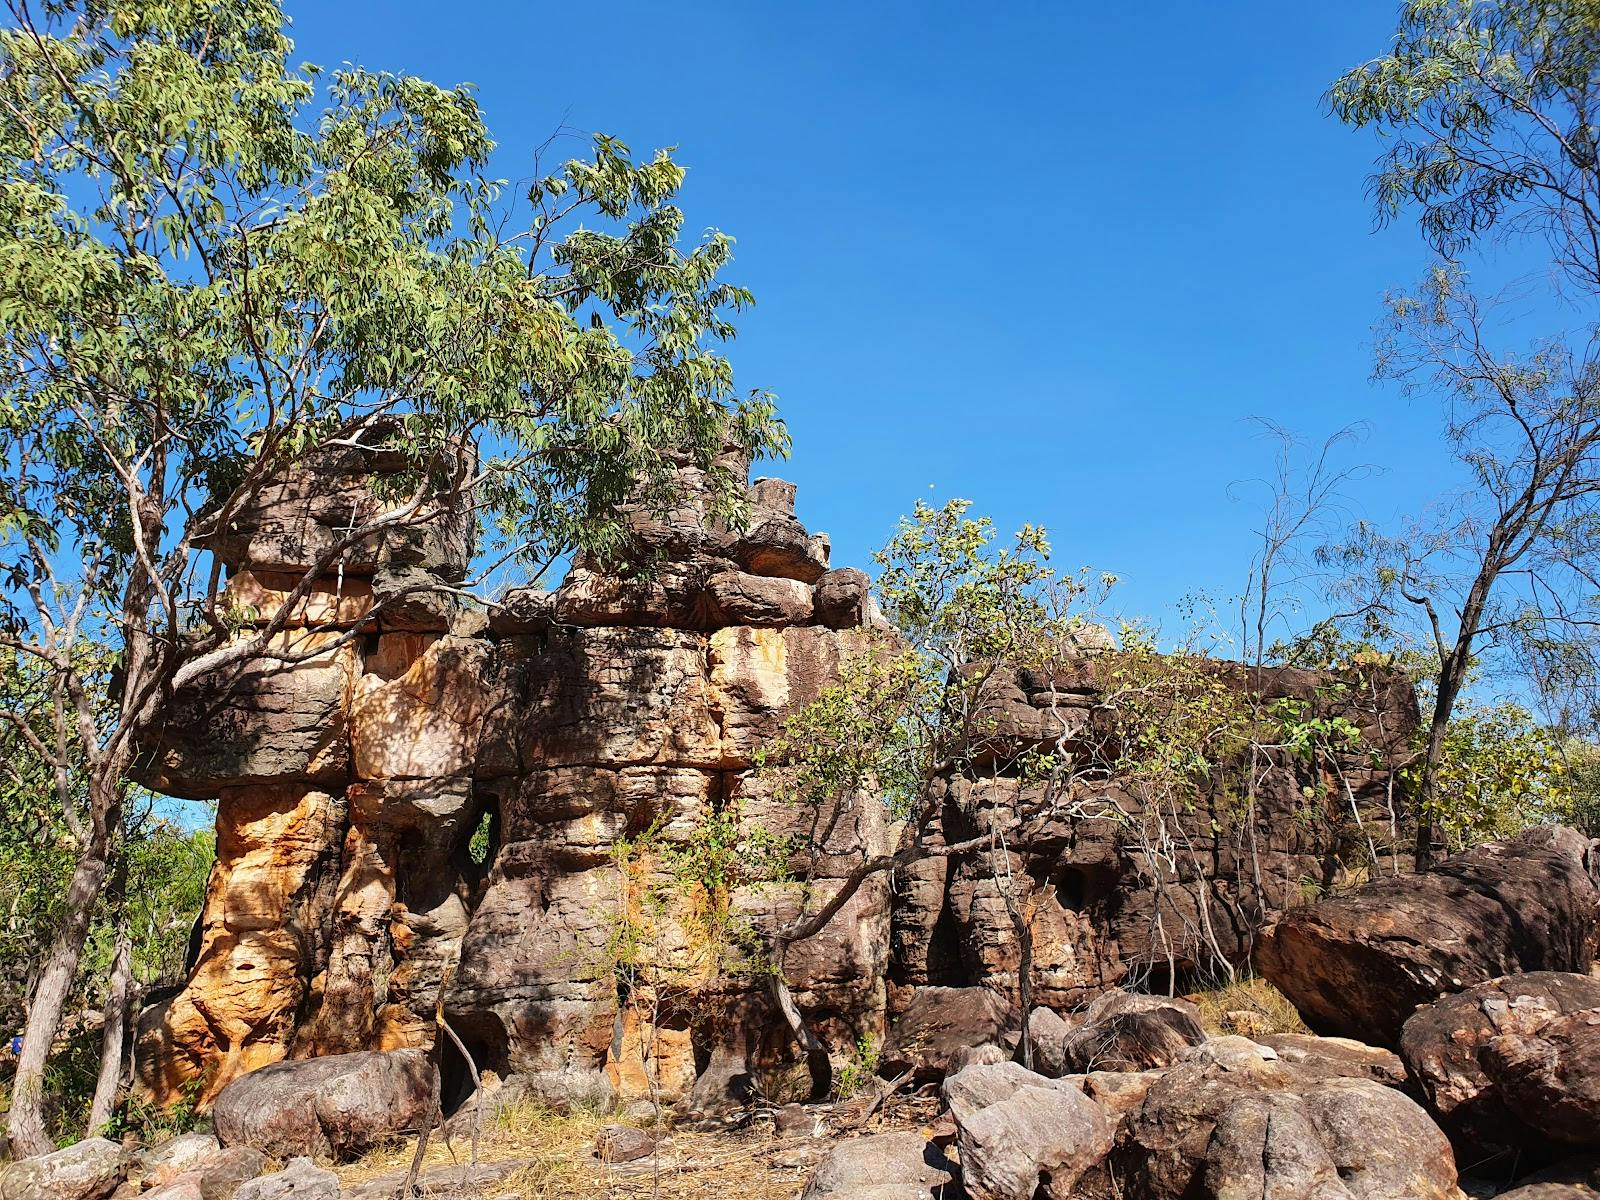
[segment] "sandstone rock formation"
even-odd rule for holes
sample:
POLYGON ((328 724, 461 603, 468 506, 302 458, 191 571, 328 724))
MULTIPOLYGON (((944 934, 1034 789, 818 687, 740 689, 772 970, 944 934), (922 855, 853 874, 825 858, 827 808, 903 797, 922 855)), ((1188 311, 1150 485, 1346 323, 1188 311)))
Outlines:
MULTIPOLYGON (((830 568, 828 542, 795 519, 793 486, 770 478, 751 484, 748 529, 728 529, 709 517, 704 471, 680 465, 681 504, 665 515, 641 503, 628 511, 635 568, 578 558, 555 592, 517 589, 485 610, 458 594, 475 552, 469 525, 447 512, 330 556, 347 530, 382 507, 371 480, 397 467, 377 444, 325 451, 263 489, 258 505, 214 538, 240 640, 284 615, 266 651, 179 692, 139 769, 152 788, 217 801, 218 849, 185 986, 141 1014, 136 1060, 144 1096, 164 1104, 194 1093, 207 1105, 239 1075, 281 1060, 430 1047, 438 1004, 480 1066, 544 1098, 624 1099, 652 1092, 703 1109, 782 1089, 796 1052, 759 973, 737 972, 708 952, 707 912, 759 936, 828 897, 858 861, 893 844, 888 814, 870 797, 842 797, 834 811, 810 815, 781 804, 754 758, 788 715, 815 697, 879 619, 862 571, 830 568), (673 873, 713 817, 746 834, 814 841, 810 885, 739 887, 718 896, 683 888, 673 873), (321 561, 326 571, 295 601, 295 584, 321 561), (634 966, 617 969, 624 940, 634 966)), ((1269 762, 1252 816, 1234 820, 1225 781, 1177 819, 1187 854, 1168 862, 1125 836, 1128 822, 1056 812, 1028 822, 1010 848, 1035 933, 1036 1003, 1065 1012, 1136 973, 1177 975, 1217 952, 1244 958, 1256 926, 1281 910, 1307 876, 1330 881, 1393 819, 1392 764, 1416 719, 1409 688, 1387 675, 1334 697, 1313 674, 1220 667, 1236 684, 1346 714, 1368 731, 1370 748, 1337 763, 1338 787, 1287 760, 1269 762), (1328 785, 1318 820, 1301 820, 1308 784, 1328 785)), ((879 1037, 922 989, 984 989, 997 1042, 1014 1033, 1015 938, 987 856, 930 857, 895 877, 872 876, 820 935, 790 947, 784 975, 807 1024, 837 1050, 879 1037)), ((1103 685, 1088 657, 1049 676, 1019 673, 1006 696, 1006 736, 1023 745, 1062 721, 1092 722, 1103 685)), ((1024 796, 1017 779, 949 780, 933 843, 963 836, 1024 796)), ((461 1065, 445 1054, 447 1109, 462 1096, 461 1065)), ((1105 798, 1138 818, 1131 792, 1112 783, 1105 798)))
MULTIPOLYGON (((291 610, 268 652, 179 693, 141 767, 151 787, 218 801, 218 860, 208 886, 196 958, 184 989, 143 1014, 137 1056, 144 1093, 169 1103, 198 1081, 204 1103, 239 1075, 279 1060, 431 1045, 438 999, 484 1068, 553 1080, 552 1091, 645 1092, 639 1048, 647 1046, 669 1096, 681 1095, 711 1061, 727 1091, 750 1087, 752 1063, 783 1056, 757 980, 724 977, 701 961, 688 915, 668 912, 657 924, 652 954, 690 982, 696 1004, 623 996, 607 957, 620 920, 707 814, 731 811, 782 835, 799 819, 775 808, 751 768, 756 747, 826 683, 862 625, 877 620, 860 571, 829 571, 827 539, 808 534, 794 517, 792 485, 756 481, 748 532, 732 532, 707 519, 702 472, 683 465, 684 505, 667 519, 643 508, 631 515, 640 559, 660 559, 653 573, 629 577, 580 560, 555 593, 515 592, 485 618, 450 591, 470 563, 473 539, 449 514, 353 547, 291 610), (613 845, 654 830, 642 877, 620 884, 613 845)), ((243 639, 283 608, 295 582, 378 504, 368 481, 394 467, 382 449, 337 448, 264 489, 258 507, 214 541, 243 639)), ((882 884, 864 888, 824 935, 789 955, 789 984, 812 1021, 843 1045, 884 1024, 888 898, 882 884)), ((830 849, 844 865, 885 838, 880 809, 858 804, 832 824, 830 849)), ((797 888, 726 898, 752 924, 780 919, 800 901, 797 888)))
POLYGON ((1377 880, 1355 892, 1294 910, 1264 934, 1255 959, 1259 968, 1293 1002, 1312 1030, 1390 1046, 1397 1044, 1402 1026, 1418 1006, 1487 980, 1522 972, 1558 971, 1586 973, 1593 963, 1600 929, 1600 853, 1595 842, 1573 830, 1552 825, 1457 855, 1425 873, 1377 880))
MULTIPOLYGON (((1362 731, 1362 745, 1314 768, 1283 753, 1263 753, 1253 769, 1254 800, 1241 806, 1242 764, 1219 764, 1193 804, 1147 799, 1132 782, 1113 778, 1076 803, 1041 810, 1043 789, 1013 777, 949 779, 931 845, 959 843, 1030 812, 1002 857, 1017 891, 1016 903, 1031 915, 1035 1002, 1064 1011, 1079 1007, 1107 988, 1126 984, 1180 992, 1224 957, 1240 962, 1250 955, 1258 929, 1298 899, 1307 881, 1327 887, 1343 881, 1346 867, 1378 856, 1377 871, 1409 864, 1399 851, 1405 803, 1395 776, 1417 722, 1415 697, 1403 676, 1381 672, 1337 679, 1291 668, 1250 669, 1220 662, 1213 667, 1226 687, 1259 693, 1265 706, 1288 701, 1326 718, 1343 718, 1362 731)), ((988 851, 924 859, 903 872, 894 901, 891 983, 897 987, 987 985, 1015 994, 1018 944, 988 851)), ((1102 728, 1116 699, 1117 656, 1097 644, 1050 672, 1024 671, 1001 681, 992 705, 1007 758, 1029 744, 1090 759, 1115 757, 1114 739, 1102 728)))

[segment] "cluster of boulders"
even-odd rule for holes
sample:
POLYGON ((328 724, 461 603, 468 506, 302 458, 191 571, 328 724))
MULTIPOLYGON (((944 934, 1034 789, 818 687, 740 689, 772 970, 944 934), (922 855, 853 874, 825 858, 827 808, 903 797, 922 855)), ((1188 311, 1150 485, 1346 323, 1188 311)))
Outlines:
POLYGON ((1038 1010, 1029 1016, 1032 1070, 1019 1064, 1020 1022, 992 997, 950 989, 922 994, 906 1011, 885 1049, 886 1062, 940 1082, 944 1113, 927 1136, 901 1131, 842 1142, 817 1168, 805 1198, 1025 1200, 1442 1200, 1499 1195, 1524 1200, 1596 1200, 1600 1195, 1600 979, 1592 974, 1600 925, 1600 844, 1566 828, 1546 827, 1462 854, 1425 873, 1392 878, 1289 913, 1265 938, 1259 965, 1295 1002, 1315 1033, 1208 1036, 1195 1007, 1181 999, 1111 991, 1075 1014, 1038 1010))
POLYGON ((280 1167, 259 1150, 243 1145, 225 1146, 211 1133, 182 1134, 150 1149, 127 1148, 101 1137, 89 1138, 54 1153, 0 1168, 0 1196, 7 1200, 121 1200, 135 1196, 150 1200, 341 1200, 338 1177, 301 1156, 280 1167))

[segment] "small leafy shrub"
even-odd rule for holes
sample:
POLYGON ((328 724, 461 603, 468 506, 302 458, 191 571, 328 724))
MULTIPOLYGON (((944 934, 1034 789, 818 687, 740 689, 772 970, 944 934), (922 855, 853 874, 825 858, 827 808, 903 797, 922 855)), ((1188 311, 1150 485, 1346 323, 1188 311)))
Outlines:
POLYGON ((877 1076, 882 1044, 869 1032, 861 1035, 846 1060, 835 1075, 835 1092, 838 1099, 847 1099, 861 1092, 871 1085, 877 1076))

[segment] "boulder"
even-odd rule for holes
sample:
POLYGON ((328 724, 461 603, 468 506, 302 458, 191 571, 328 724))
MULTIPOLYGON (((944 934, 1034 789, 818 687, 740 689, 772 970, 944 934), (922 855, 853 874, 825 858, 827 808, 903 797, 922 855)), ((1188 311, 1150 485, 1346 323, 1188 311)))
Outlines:
POLYGON ((1600 1157, 1581 1156, 1562 1162, 1519 1180, 1511 1189, 1497 1193, 1501 1200, 1600 1200, 1600 1157))
POLYGON ((1004 1099, 973 1111, 954 1107, 963 1186, 971 1200, 1032 1200, 1037 1192, 1049 1200, 1070 1200, 1081 1177, 1104 1160, 1113 1147, 1113 1124, 1101 1108, 1081 1092, 1071 1088, 1023 1086, 1004 1099))
MULTIPOLYGON (((177 1175, 169 1176, 164 1184, 145 1194, 155 1200, 211 1200, 232 1200, 240 1187, 261 1175, 267 1168, 269 1159, 258 1151, 242 1146, 219 1149, 177 1175)), ((148 1177, 145 1185, 151 1186, 148 1177)))
POLYGON ((1028 1025, 1034 1069, 1045 1076, 1056 1077, 1066 1073, 1066 1042, 1076 1026, 1050 1008, 1036 1007, 1029 1016, 1028 1025))
POLYGON ((717 615, 717 622, 724 625, 775 626, 803 625, 811 621, 813 608, 812 589, 798 580, 757 576, 735 571, 727 571, 711 575, 705 589, 717 615))
POLYGON ((773 1113, 774 1133, 777 1138, 812 1138, 819 1134, 821 1127, 817 1114, 800 1103, 790 1103, 782 1106, 773 1113))
POLYGON ((1168 1066, 1182 1058, 1190 1048, 1206 1040, 1207 1035, 1200 1022, 1198 1010, 1189 1002, 1156 996, 1113 990, 1098 997, 1084 1012, 1082 1022, 1065 1036, 1060 1047, 1064 1069, 1077 1073, 1097 1071, 1139 1071, 1168 1066))
POLYGON ((1261 936, 1255 964, 1292 1001, 1312 1030, 1394 1047, 1407 1018, 1419 1005, 1503 975, 1541 971, 1587 972, 1593 963, 1600 920, 1600 861, 1595 842, 1570 828, 1549 825, 1456 856, 1421 874, 1381 878, 1352 893, 1293 910, 1261 936))
POLYGON ((866 1200, 929 1200, 954 1184, 958 1171, 939 1149, 916 1132, 903 1131, 872 1135, 841 1142, 817 1165, 800 1200, 866 1200))
POLYGON ((340 1187, 338 1179, 332 1172, 318 1168, 309 1158, 298 1157, 290 1160, 284 1170, 255 1179, 242 1185, 234 1194, 234 1200, 340 1200, 340 1187))
POLYGON ((1403 1086, 1407 1078, 1405 1064, 1397 1054, 1385 1048, 1369 1046, 1351 1039, 1300 1034, 1264 1034, 1254 1040, 1274 1050, 1282 1063, 1293 1068, 1303 1078, 1365 1078, 1390 1086, 1403 1086))
POLYGON ((201 1184, 202 1177, 196 1172, 189 1172, 178 1176, 159 1186, 147 1191, 139 1193, 141 1200, 206 1200, 201 1184))
POLYGON ((1143 1102, 1149 1091, 1164 1074, 1162 1069, 1139 1072, 1093 1072, 1083 1075, 1064 1076, 1062 1081, 1075 1084, 1108 1115, 1117 1129, 1129 1113, 1136 1110, 1143 1102))
POLYGON ((1064 1092, 1082 1091, 1076 1080, 1049 1079, 1025 1068, 1015 1061, 1002 1061, 997 1063, 972 1065, 946 1076, 941 1086, 941 1096, 945 1105, 959 1120, 1005 1100, 1024 1088, 1042 1088, 1064 1092))
POLYGON ((1507 1108, 1552 1143, 1579 1148, 1600 1148, 1600 1007, 1574 1013, 1561 1013, 1538 1006, 1526 1006, 1491 1016, 1500 1031, 1485 1045, 1480 1055, 1480 1065, 1503 1097, 1507 1108))
POLYGON ((127 1165, 120 1147, 106 1138, 93 1137, 48 1154, 28 1158, 0 1168, 0 1200, 103 1200, 118 1188, 126 1172, 127 1165))
MULTIPOLYGON (((1542 1115, 1514 1103, 1490 1071, 1489 1046, 1500 1038, 1512 1013, 1527 1012, 1529 1016, 1577 1014, 1600 1009, 1600 979, 1571 973, 1535 972, 1487 981, 1419 1009, 1404 1025, 1400 1040, 1400 1054, 1425 1103, 1446 1130, 1476 1160, 1503 1151, 1517 1151, 1539 1146, 1546 1138, 1531 1123, 1542 1115)), ((1503 1066, 1515 1085, 1521 1077, 1508 1058, 1503 1066)))
POLYGON ((203 1132, 188 1132, 143 1151, 139 1158, 139 1170, 146 1189, 156 1187, 185 1172, 192 1170, 198 1164, 221 1150, 220 1144, 214 1134, 203 1132))
POLYGON ((890 1074, 910 1069, 920 1081, 944 1077, 958 1051, 1002 1039, 1011 1017, 1009 1006, 994 992, 982 987, 956 988, 928 987, 916 989, 886 1040, 880 1056, 881 1069, 890 1074))
POLYGON ((870 594, 870 581, 865 572, 855 568, 838 568, 827 572, 817 579, 813 591, 814 612, 817 622, 836 629, 854 628, 873 624, 876 613, 870 594))
POLYGON ((657 1137, 648 1131, 632 1126, 616 1124, 604 1126, 596 1137, 594 1150, 596 1157, 605 1163, 628 1163, 644 1158, 655 1152, 657 1145, 657 1137))
POLYGON ((1205 1043, 1154 1083, 1142 1104, 1126 1118, 1112 1165, 1117 1176, 1127 1182, 1129 1200, 1183 1200, 1203 1196, 1223 1200, 1261 1196, 1316 1200, 1457 1200, 1455 1163, 1449 1142, 1418 1105, 1399 1091, 1365 1079, 1304 1080, 1266 1048, 1230 1035, 1205 1043))
POLYGON ((347 1159, 356 1157, 392 1136, 417 1130, 425 1118, 432 1098, 433 1069, 428 1052, 419 1049, 388 1052, 369 1051, 273 1064, 237 1079, 219 1093, 213 1111, 214 1127, 223 1145, 246 1145, 278 1159, 299 1155, 347 1159))

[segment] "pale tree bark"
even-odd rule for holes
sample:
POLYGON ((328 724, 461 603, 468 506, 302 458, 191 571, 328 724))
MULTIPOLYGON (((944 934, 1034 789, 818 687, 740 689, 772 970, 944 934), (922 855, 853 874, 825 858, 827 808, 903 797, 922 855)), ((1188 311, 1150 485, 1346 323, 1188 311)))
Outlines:
POLYGON ((98 1074, 87 1123, 91 1135, 98 1133, 111 1121, 121 1097, 123 1070, 133 986, 132 939, 123 923, 119 928, 103 1015, 101 1056, 98 1074))
POLYGON ((55 1148, 44 1121, 44 1073, 77 971, 95 903, 105 877, 107 862, 107 840, 98 829, 78 861, 66 894, 63 919, 45 959, 30 1002, 21 1051, 13 1081, 12 1100, 7 1132, 14 1151, 25 1157, 48 1153, 55 1148))

